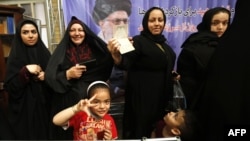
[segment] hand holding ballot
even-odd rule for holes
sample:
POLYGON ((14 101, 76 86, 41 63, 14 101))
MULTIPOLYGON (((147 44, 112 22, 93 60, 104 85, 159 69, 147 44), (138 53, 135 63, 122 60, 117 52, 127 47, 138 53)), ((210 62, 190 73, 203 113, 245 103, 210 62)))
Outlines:
POLYGON ((113 38, 109 40, 108 43, 108 49, 111 54, 115 64, 118 64, 116 65, 120 64, 122 57, 120 51, 120 46, 121 46, 117 39, 113 38))
POLYGON ((118 65, 119 64, 120 64, 122 58, 122 54, 124 54, 128 52, 133 51, 135 49, 132 44, 133 43, 132 38, 133 37, 128 37, 128 25, 117 25, 113 27, 113 38, 108 41, 108 49, 110 52, 114 60, 114 63, 118 65))
POLYGON ((134 50, 134 48, 132 44, 128 38, 128 25, 126 24, 122 25, 115 25, 113 28, 113 38, 117 39, 117 41, 118 41, 120 45, 119 50, 121 54, 123 54, 134 50))

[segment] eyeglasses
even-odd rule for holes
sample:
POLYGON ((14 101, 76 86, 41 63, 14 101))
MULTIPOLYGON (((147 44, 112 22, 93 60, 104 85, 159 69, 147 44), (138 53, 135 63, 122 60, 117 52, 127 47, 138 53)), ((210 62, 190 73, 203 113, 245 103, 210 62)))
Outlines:
POLYGON ((123 23, 126 24, 129 22, 129 19, 126 18, 122 19, 117 18, 115 19, 106 19, 106 21, 109 21, 116 25, 122 24, 120 23, 123 22, 123 23))

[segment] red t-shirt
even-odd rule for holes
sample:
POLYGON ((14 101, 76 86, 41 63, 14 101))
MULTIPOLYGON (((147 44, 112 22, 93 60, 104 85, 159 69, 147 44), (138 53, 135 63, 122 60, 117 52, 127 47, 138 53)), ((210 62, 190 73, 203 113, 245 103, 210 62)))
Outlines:
POLYGON ((96 120, 94 117, 90 116, 88 116, 85 112, 81 111, 82 112, 79 112, 72 117, 69 122, 69 126, 73 126, 74 130, 73 132, 74 138, 74 140, 88 141, 89 140, 103 140, 104 134, 104 129, 110 129, 112 132, 112 139, 117 139, 117 131, 115 123, 113 119, 110 115, 107 114, 101 119, 96 120))

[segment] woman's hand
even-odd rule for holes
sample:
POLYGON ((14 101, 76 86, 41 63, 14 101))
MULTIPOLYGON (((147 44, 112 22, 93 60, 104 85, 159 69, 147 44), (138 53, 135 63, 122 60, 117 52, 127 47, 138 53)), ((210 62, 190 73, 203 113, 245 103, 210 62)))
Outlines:
POLYGON ((44 81, 45 76, 45 72, 43 71, 41 71, 37 76, 37 77, 40 81, 44 81))
POLYGON ((37 80, 44 81, 45 75, 45 73, 39 65, 35 64, 29 64, 31 65, 26 65, 26 67, 30 73, 36 76, 35 78, 34 76, 35 80, 37 80))
POLYGON ((35 64, 28 64, 30 65, 26 65, 26 67, 30 73, 35 75, 39 75, 39 74, 42 70, 42 69, 39 65, 35 64))
POLYGON ((71 68, 66 71, 66 74, 67 80, 73 79, 73 78, 77 79, 81 77, 84 71, 85 73, 86 69, 86 66, 82 65, 78 65, 78 63, 76 66, 72 66, 71 68))
POLYGON ((115 39, 113 38, 109 40, 108 43, 108 50, 109 50, 111 54, 113 59, 114 59, 114 63, 118 65, 119 64, 120 64, 122 57, 119 50, 120 50, 120 43, 115 39))
POLYGON ((172 76, 174 81, 179 81, 181 78, 180 74, 175 71, 172 71, 172 76))

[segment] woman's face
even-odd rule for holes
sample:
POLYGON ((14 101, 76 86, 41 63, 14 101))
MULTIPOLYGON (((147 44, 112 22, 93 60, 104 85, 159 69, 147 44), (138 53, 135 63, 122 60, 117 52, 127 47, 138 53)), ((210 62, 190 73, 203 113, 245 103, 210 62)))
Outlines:
POLYGON ((84 41, 85 37, 85 33, 83 27, 78 23, 76 23, 72 25, 69 32, 70 38, 72 42, 76 45, 79 45, 84 41))
POLYGON ((21 38, 24 44, 28 46, 32 46, 36 44, 38 40, 38 32, 36 28, 33 24, 24 24, 21 28, 21 38))
POLYGON ((105 88, 96 88, 98 89, 94 90, 94 94, 92 95, 96 95, 95 99, 93 99, 91 103, 97 105, 95 106, 90 108, 92 113, 97 116, 99 117, 103 117, 106 113, 107 114, 110 108, 110 103, 111 101, 109 89, 105 88))
POLYGON ((217 34, 218 37, 221 37, 224 33, 226 30, 228 26, 229 21, 230 19, 229 20, 229 16, 228 14, 224 12, 220 12, 220 13, 214 15, 211 22, 211 31, 217 34))
POLYGON ((149 16, 148 23, 148 28, 151 33, 151 34, 156 35, 161 34, 164 28, 164 19, 163 14, 160 10, 156 9, 154 10, 152 10, 149 16))

